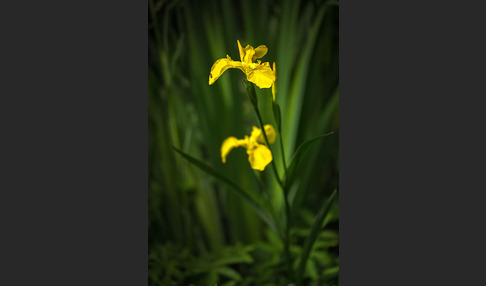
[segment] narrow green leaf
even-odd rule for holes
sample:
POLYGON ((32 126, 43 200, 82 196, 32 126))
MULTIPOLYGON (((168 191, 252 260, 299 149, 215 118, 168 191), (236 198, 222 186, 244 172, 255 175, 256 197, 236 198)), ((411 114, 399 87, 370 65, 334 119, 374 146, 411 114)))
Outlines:
POLYGON ((232 188, 247 202, 266 223, 276 232, 280 234, 281 232, 276 226, 275 222, 271 219, 266 210, 262 205, 245 191, 225 176, 213 168, 199 160, 187 154, 173 146, 172 146, 176 152, 191 163, 207 173, 213 176, 232 188))
POLYGON ((335 189, 331 195, 325 203, 320 209, 313 224, 310 236, 306 239, 297 272, 298 281, 302 281, 301 280, 303 276, 306 264, 308 258, 313 245, 316 239, 321 228, 322 223, 326 215, 330 209, 330 207, 337 192, 335 189))
POLYGON ((323 279, 327 280, 335 277, 338 276, 339 272, 339 267, 337 266, 335 267, 329 268, 325 270, 324 271, 323 275, 323 279))
POLYGON ((305 40, 305 44, 299 54, 299 59, 296 65, 296 70, 290 85, 288 94, 289 100, 287 105, 282 106, 287 108, 284 113, 285 118, 290 118, 284 122, 283 130, 285 130, 284 137, 284 144, 290 151, 294 150, 301 117, 304 95, 306 91, 309 68, 312 62, 312 56, 314 49, 316 40, 327 8, 324 3, 319 9, 307 34, 307 38, 305 40))
POLYGON ((279 133, 281 133, 281 113, 279 105, 275 102, 272 102, 272 107, 273 111, 274 119, 276 123, 279 133))
POLYGON ((287 171, 288 177, 286 180, 287 187, 288 185, 289 187, 295 178, 295 171, 302 157, 308 149, 312 144, 313 143, 321 139, 334 133, 335 132, 329 132, 331 133, 324 134, 313 138, 308 140, 300 145, 297 149, 297 150, 292 157, 290 164, 287 171))
POLYGON ((318 278, 318 272, 317 267, 314 261, 310 260, 309 261, 307 265, 306 272, 306 274, 313 280, 317 280, 318 278))
POLYGON ((222 266, 230 264, 243 263, 251 263, 253 262, 253 258, 248 254, 241 254, 237 256, 235 255, 221 258, 214 263, 214 265, 218 266, 222 266))
POLYGON ((222 275, 237 281, 241 281, 242 278, 240 274, 234 270, 228 267, 221 267, 216 269, 216 272, 222 275))

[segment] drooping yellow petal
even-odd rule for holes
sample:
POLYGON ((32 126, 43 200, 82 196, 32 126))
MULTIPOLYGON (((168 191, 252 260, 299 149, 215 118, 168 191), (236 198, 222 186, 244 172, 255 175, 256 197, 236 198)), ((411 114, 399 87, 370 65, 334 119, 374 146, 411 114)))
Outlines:
POLYGON ((239 140, 235 137, 228 137, 228 138, 224 140, 221 146, 221 154, 222 162, 224 163, 226 162, 226 158, 230 151, 234 148, 239 146, 239 140))
POLYGON ((255 53, 252 60, 255 61, 257 59, 261 58, 266 55, 267 51, 268 53, 268 47, 267 49, 266 45, 260 45, 255 49, 255 53))
POLYGON ((277 90, 276 83, 276 78, 277 80, 276 71, 276 65, 274 61, 273 66, 273 71, 275 76, 275 80, 272 86, 272 92, 273 100, 275 103, 277 90))
POLYGON ((228 55, 227 58, 223 58, 216 61, 213 65, 210 72, 209 79, 209 85, 212 85, 223 73, 225 71, 229 68, 237 68, 243 71, 242 63, 237 61, 233 61, 228 55))
POLYGON ((239 40, 237 40, 240 57, 240 59, 243 63, 244 60, 245 52, 240 43, 239 40))
POLYGON ((247 77, 248 81, 255 83, 260 89, 263 88, 270 88, 273 84, 275 80, 275 75, 270 67, 269 63, 267 61, 266 63, 259 65, 254 64, 250 66, 250 68, 247 73, 247 77), (254 68, 253 65, 257 65, 254 68))
POLYGON ((254 148, 246 150, 249 156, 249 162, 252 168, 256 170, 263 171, 267 165, 271 162, 273 158, 270 150, 264 145, 258 145, 254 148))

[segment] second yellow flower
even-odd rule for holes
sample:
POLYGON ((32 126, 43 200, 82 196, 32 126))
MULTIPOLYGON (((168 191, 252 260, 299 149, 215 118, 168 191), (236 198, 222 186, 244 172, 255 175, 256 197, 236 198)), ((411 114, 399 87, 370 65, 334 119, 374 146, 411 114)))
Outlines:
MULTIPOLYGON (((271 162, 273 158, 270 150, 265 144, 264 146, 265 141, 262 130, 254 126, 251 135, 247 136, 243 139, 238 139, 235 137, 228 137, 222 144, 221 148, 221 152, 222 162, 225 163, 227 156, 232 149, 238 147, 243 147, 247 149, 247 153, 249 157, 249 162, 252 168, 256 170, 263 171, 267 165, 271 162)), ((274 129, 272 125, 265 125, 264 127, 269 143, 272 144, 275 142, 276 134, 274 129)))

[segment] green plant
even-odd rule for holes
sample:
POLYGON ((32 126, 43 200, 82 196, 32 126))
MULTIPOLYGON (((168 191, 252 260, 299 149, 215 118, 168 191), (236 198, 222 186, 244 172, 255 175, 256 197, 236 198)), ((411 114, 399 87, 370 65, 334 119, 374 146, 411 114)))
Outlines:
POLYGON ((338 187, 339 90, 338 85, 338 3, 330 1, 183 1, 149 0, 149 68, 148 72, 149 98, 149 183, 149 285, 207 285, 215 281, 220 285, 280 285, 301 279, 304 285, 338 285, 338 247, 336 238, 339 228, 338 195, 331 195, 338 187), (268 61, 277 63, 277 94, 274 102, 270 89, 255 89, 259 116, 255 112, 254 105, 243 80, 246 74, 228 71, 211 86, 207 82, 210 69, 214 61, 228 54, 233 58, 239 58, 235 45, 238 38, 242 43, 267 45, 269 51, 265 57, 268 61), (261 128, 260 122, 278 128, 277 141, 270 146, 274 161, 262 172, 253 170, 248 163, 248 156, 244 149, 234 149, 225 165, 221 162, 220 145, 229 136, 243 138, 254 125, 261 128), (240 257, 239 262, 221 265, 216 262, 232 256, 240 257), (231 249, 240 249, 240 255, 232 254, 231 249), (305 243, 313 232, 314 242, 305 243), (289 264, 295 277, 289 277, 289 264), (307 251, 306 263, 300 262, 307 251), (192 268, 199 269, 197 273, 189 272, 192 268), (279 182, 285 185, 285 192, 279 182))

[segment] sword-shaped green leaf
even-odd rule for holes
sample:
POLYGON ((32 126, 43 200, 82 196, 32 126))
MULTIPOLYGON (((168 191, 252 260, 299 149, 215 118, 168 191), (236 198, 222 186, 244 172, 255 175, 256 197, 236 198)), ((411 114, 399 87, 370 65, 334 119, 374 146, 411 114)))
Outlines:
POLYGON ((266 210, 258 201, 237 185, 232 181, 222 174, 213 168, 199 160, 187 154, 173 146, 174 150, 191 163, 207 173, 218 179, 230 187, 238 193, 256 212, 273 230, 280 234, 281 232, 277 227, 275 222, 271 219, 266 210))
POLYGON ((331 133, 324 134, 313 138, 308 140, 300 145, 297 149, 297 150, 292 157, 290 164, 287 171, 288 177, 285 181, 287 187, 291 186, 292 183, 295 178, 296 174, 295 173, 297 169, 298 165, 301 160, 302 157, 311 145, 318 140, 319 140, 334 133, 335 132, 329 132, 331 133))

